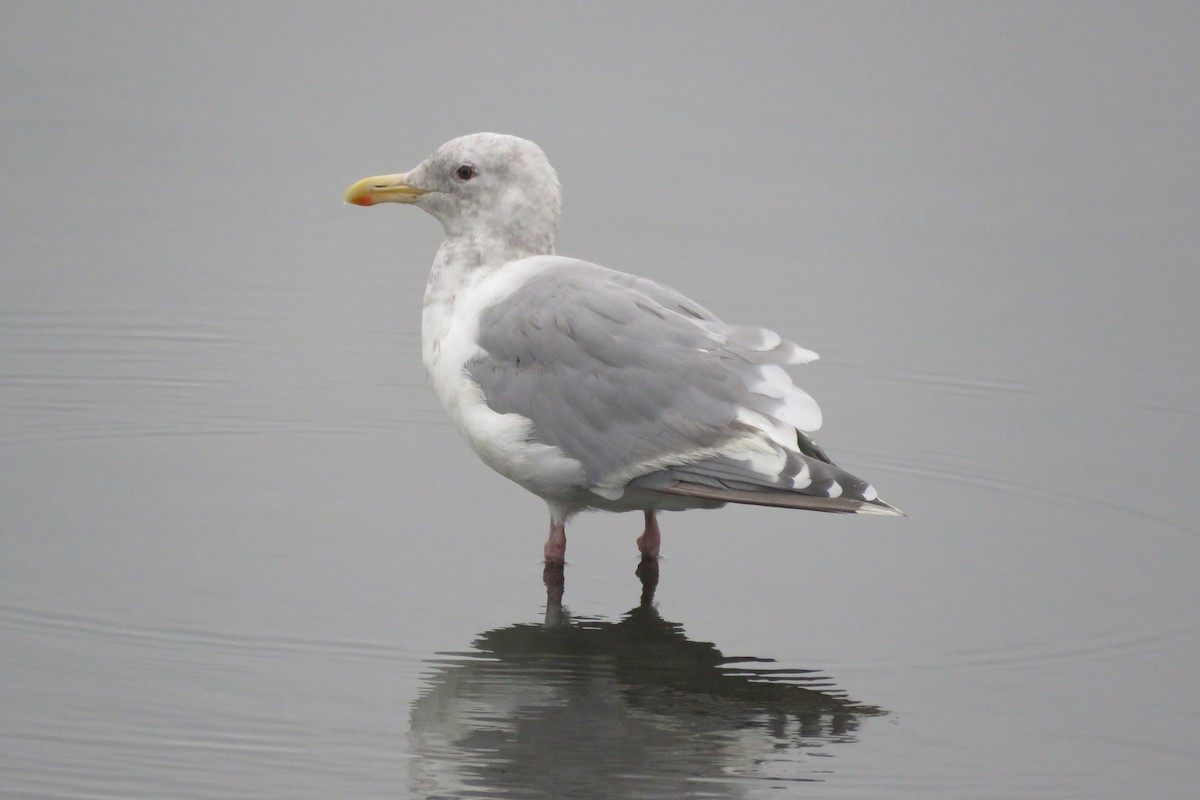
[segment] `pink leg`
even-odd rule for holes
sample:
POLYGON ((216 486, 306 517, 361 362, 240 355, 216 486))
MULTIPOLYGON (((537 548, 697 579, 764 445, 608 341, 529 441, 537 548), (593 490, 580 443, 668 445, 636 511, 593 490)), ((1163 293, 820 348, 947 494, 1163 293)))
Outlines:
POLYGON ((543 581, 547 591, 547 624, 551 622, 554 616, 553 612, 557 612, 557 616, 561 616, 561 605, 565 589, 564 565, 562 562, 554 563, 547 562, 544 566, 543 581))
POLYGON ((649 510, 644 512, 645 518, 645 529, 643 533, 637 540, 637 544, 641 553, 646 557, 655 558, 659 556, 661 540, 661 533, 656 520, 656 512, 649 510))
POLYGON ((552 521, 550 527, 550 532, 544 548, 544 556, 546 564, 565 564, 565 551, 566 547, 565 524, 557 524, 552 521))

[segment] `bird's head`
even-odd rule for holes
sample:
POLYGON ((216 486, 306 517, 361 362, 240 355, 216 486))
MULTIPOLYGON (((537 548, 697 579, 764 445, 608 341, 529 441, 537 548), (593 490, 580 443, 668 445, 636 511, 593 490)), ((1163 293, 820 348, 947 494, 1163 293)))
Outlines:
POLYGON ((345 202, 365 206, 393 202, 417 205, 441 221, 448 238, 471 236, 500 240, 512 247, 530 254, 552 253, 561 211, 561 193, 557 176, 541 148, 533 142, 514 136, 490 133, 478 133, 454 139, 442 145, 422 163, 407 173, 377 176, 360 180, 346 191, 345 202))

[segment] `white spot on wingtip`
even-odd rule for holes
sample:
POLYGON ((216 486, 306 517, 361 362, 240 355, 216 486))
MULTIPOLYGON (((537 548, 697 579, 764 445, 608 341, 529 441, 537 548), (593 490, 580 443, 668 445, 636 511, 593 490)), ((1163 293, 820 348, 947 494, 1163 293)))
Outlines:
POLYGON ((804 489, 811 485, 812 481, 808 463, 803 463, 801 469, 796 475, 792 477, 793 489, 804 489))
POLYGON ((828 489, 828 496, 831 498, 837 498, 841 496, 843 492, 843 488, 838 482, 834 481, 828 489))
POLYGON ((786 462, 786 456, 783 450, 779 448, 772 448, 767 452, 748 452, 746 459, 750 471, 766 477, 772 477, 780 475, 786 462))
POLYGON ((878 499, 878 494, 872 485, 867 485, 862 494, 864 500, 869 502, 878 499))

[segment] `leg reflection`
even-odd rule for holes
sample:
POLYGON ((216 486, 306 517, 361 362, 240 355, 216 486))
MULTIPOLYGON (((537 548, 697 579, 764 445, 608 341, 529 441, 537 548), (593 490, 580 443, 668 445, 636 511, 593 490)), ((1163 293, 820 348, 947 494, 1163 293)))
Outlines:
POLYGON ((659 562, 657 557, 644 554, 635 572, 642 584, 641 607, 648 607, 652 605, 659 578, 659 562))

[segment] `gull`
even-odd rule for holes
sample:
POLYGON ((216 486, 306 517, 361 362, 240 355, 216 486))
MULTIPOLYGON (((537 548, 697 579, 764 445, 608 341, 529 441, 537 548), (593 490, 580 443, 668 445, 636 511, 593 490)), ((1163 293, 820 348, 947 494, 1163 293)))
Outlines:
POLYGON ((558 177, 540 146, 509 134, 479 133, 452 139, 409 172, 365 178, 347 189, 345 202, 365 206, 387 203, 414 204, 442 223, 445 237, 436 254, 425 292, 422 319, 422 358, 433 389, 458 432, 488 466, 545 500, 550 512, 550 531, 543 553, 547 565, 565 563, 567 521, 581 510, 643 511, 645 525, 636 543, 644 558, 657 559, 662 541, 656 513, 737 503, 827 512, 900 514, 865 481, 837 467, 809 435, 821 426, 822 414, 812 397, 794 384, 785 367, 810 362, 818 356, 766 328, 728 324, 682 293, 655 281, 554 253, 562 199, 558 177))

